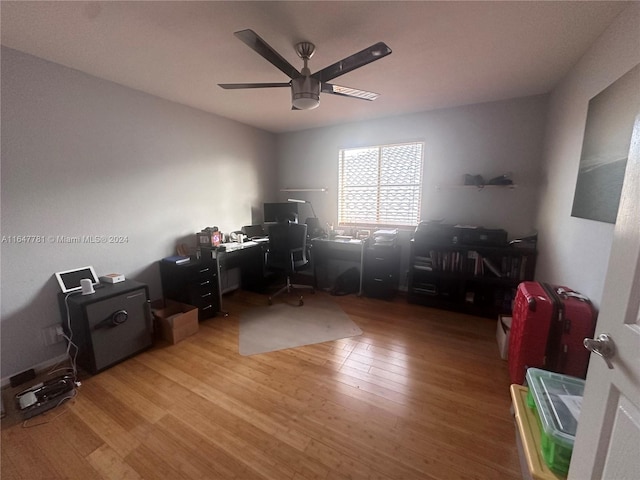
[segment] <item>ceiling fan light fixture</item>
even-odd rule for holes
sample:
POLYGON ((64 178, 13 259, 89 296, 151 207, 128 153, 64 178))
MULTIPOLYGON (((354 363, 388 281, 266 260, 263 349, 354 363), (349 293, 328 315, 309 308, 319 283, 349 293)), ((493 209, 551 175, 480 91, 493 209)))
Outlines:
POLYGON ((294 108, 302 110, 308 110, 316 108, 319 106, 320 85, 319 81, 309 76, 292 79, 291 89, 292 93, 292 104, 294 108))

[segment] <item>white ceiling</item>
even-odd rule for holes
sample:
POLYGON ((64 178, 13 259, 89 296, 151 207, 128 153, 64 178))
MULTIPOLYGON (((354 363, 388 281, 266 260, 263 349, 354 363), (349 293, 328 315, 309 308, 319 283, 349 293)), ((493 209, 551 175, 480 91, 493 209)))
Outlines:
POLYGON ((211 2, 115 2, 57 1, 51 2, 1 1, 1 44, 157 96, 274 132, 284 132, 407 113, 549 92, 628 3, 607 1, 549 2, 545 1, 523 2, 340 1, 268 2, 217 1, 211 2), (392 49, 393 54, 333 80, 337 84, 382 94, 373 102, 322 94, 319 108, 308 111, 290 111, 290 89, 222 90, 217 83, 288 82, 287 77, 234 36, 233 31, 251 28, 299 70, 303 66, 293 47, 298 41, 312 41, 318 49, 309 64, 312 73, 382 40, 392 49))

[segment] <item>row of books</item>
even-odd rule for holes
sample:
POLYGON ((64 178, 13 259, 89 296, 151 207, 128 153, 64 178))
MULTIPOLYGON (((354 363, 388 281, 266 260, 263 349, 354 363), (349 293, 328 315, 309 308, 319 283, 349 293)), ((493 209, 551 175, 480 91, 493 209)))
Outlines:
POLYGON ((521 281, 525 279, 528 257, 517 255, 504 255, 499 258, 489 258, 476 251, 441 251, 431 250, 428 256, 415 256, 413 266, 415 270, 457 273, 481 277, 491 275, 500 278, 516 279, 521 281))

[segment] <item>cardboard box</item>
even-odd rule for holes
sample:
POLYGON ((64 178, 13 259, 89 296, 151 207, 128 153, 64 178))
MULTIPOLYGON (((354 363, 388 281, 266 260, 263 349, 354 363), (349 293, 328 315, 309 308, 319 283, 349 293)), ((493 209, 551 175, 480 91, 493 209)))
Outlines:
POLYGON ((512 316, 500 315, 498 319, 497 326, 496 337, 501 358, 504 360, 508 359, 509 342, 510 332, 512 321, 512 316))
POLYGON ((153 312, 159 332, 162 338, 168 341, 173 345, 188 337, 198 332, 199 328, 198 317, 198 309, 190 305, 167 300, 163 308, 154 309, 153 312))

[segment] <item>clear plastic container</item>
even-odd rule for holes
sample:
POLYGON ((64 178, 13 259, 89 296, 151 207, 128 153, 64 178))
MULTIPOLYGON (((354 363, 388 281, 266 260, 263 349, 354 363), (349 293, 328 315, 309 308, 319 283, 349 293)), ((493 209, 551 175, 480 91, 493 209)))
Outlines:
POLYGON ((534 368, 528 368, 526 375, 527 383, 529 387, 527 398, 527 405, 535 410, 540 421, 542 454, 545 462, 551 470, 562 475, 566 475, 568 471, 577 428, 580 408, 584 390, 585 380, 578 378, 534 368))

